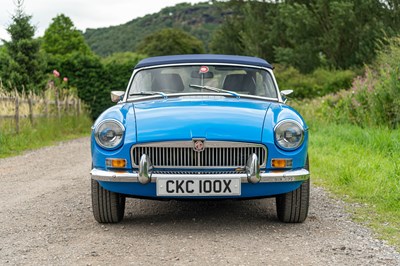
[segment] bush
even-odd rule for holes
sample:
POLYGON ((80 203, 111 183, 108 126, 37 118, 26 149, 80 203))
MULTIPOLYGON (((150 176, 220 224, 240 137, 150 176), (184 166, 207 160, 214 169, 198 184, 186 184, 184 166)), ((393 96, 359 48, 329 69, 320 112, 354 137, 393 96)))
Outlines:
POLYGON ((146 56, 130 52, 124 52, 122 53, 116 53, 101 60, 109 77, 108 85, 111 90, 119 90, 121 91, 126 89, 128 83, 134 67, 141 59, 145 58, 146 56))
POLYGON ((182 30, 173 28, 166 28, 151 34, 146 37, 139 43, 137 48, 137 52, 151 56, 173 55, 178 54, 201 54, 205 52, 204 45, 200 40, 193 36, 187 33, 182 30))
POLYGON ((291 89, 295 90, 292 97, 298 99, 309 99, 326 95, 332 93, 338 92, 340 90, 350 88, 352 80, 356 75, 352 70, 330 70, 319 68, 310 74, 301 74, 300 71, 292 67, 285 68, 278 65, 275 71, 277 81, 281 90, 291 89))
POLYGON ((58 56, 57 64, 58 66, 57 70, 59 70, 62 75, 69 78, 69 84, 77 88, 79 98, 85 102, 89 108, 92 119, 94 119, 105 109, 111 106, 109 80, 109 76, 99 57, 91 54, 84 55, 77 52, 74 52, 64 56, 58 56))
POLYGON ((349 90, 344 90, 334 94, 328 95, 320 99, 311 101, 308 106, 304 109, 304 113, 313 113, 314 117, 320 117, 328 121, 332 121, 340 123, 349 123, 358 125, 363 127, 376 126, 383 126, 391 128, 399 128, 400 122, 400 36, 388 41, 389 45, 385 47, 378 53, 378 57, 374 66, 366 67, 365 74, 354 79, 352 86, 349 90))

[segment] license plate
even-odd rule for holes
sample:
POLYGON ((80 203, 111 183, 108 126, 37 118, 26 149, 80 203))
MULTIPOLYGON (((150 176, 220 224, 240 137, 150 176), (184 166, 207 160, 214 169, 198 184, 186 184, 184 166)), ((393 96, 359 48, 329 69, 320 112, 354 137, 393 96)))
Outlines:
POLYGON ((233 196, 241 194, 241 182, 240 178, 182 178, 157 178, 156 185, 157 183, 157 196, 233 196))

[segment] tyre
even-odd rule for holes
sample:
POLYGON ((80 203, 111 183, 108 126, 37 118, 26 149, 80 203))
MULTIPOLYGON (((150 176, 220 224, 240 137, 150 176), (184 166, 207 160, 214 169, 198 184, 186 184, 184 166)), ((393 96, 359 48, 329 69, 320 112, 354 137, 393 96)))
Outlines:
MULTIPOLYGON (((304 181, 301 186, 297 189, 293 191, 283 194, 276 196, 276 206, 278 219, 282 222, 289 223, 300 223, 304 222, 307 217, 308 213, 309 204, 310 188, 310 178, 309 180, 304 181)), ((309 161, 307 156, 306 162, 305 169, 309 170, 309 161)))
POLYGON ((118 223, 123 219, 125 207, 125 197, 120 194, 109 191, 101 187, 97 181, 92 179, 91 183, 92 205, 94 218, 95 218, 97 222, 102 223, 118 223))

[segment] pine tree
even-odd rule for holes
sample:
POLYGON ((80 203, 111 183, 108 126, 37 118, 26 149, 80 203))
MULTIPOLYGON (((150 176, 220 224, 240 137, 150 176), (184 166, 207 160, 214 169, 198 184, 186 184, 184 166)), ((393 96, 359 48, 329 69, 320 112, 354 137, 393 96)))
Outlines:
POLYGON ((26 15, 23 10, 23 0, 16 0, 16 11, 12 18, 12 22, 6 29, 11 37, 11 41, 7 41, 3 40, 8 56, 8 60, 4 63, 3 70, 4 71, 3 76, 4 81, 8 82, 19 91, 25 90, 30 91, 37 91, 41 89, 44 75, 43 71, 44 67, 43 59, 40 54, 40 44, 38 40, 33 39, 35 31, 35 27, 30 24, 31 16, 26 15))

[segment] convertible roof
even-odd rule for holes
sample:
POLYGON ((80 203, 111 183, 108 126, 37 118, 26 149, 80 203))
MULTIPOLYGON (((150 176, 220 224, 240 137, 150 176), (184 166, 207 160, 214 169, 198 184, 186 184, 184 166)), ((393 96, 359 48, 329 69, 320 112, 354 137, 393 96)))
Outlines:
POLYGON ((146 67, 161 65, 177 64, 186 63, 197 63, 201 64, 216 63, 239 64, 246 65, 252 65, 256 66, 269 68, 273 68, 271 64, 264 60, 256 57, 243 56, 229 55, 205 54, 191 54, 187 55, 178 55, 164 56, 152 57, 141 60, 135 67, 135 69, 146 67))

